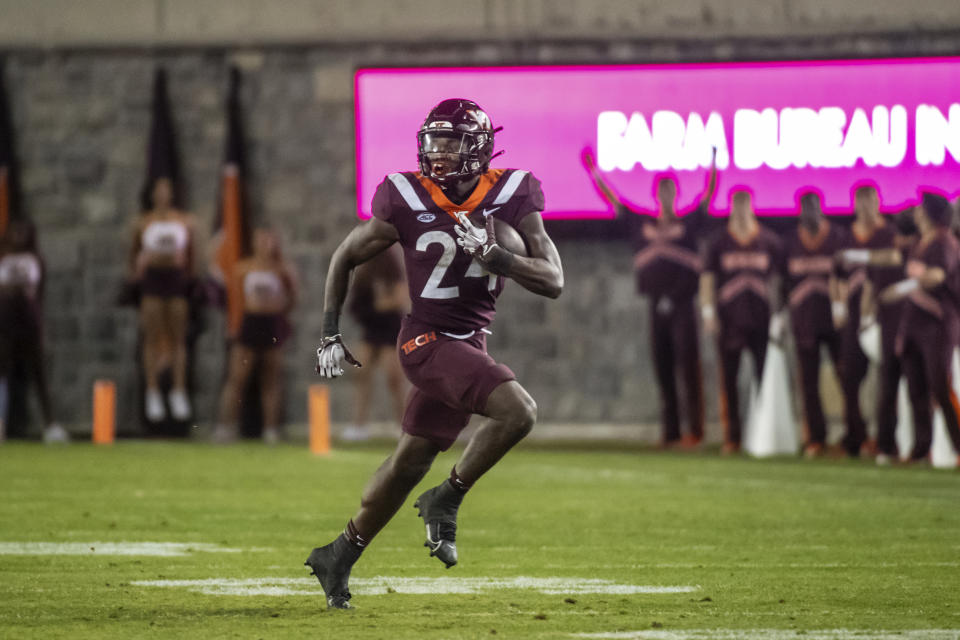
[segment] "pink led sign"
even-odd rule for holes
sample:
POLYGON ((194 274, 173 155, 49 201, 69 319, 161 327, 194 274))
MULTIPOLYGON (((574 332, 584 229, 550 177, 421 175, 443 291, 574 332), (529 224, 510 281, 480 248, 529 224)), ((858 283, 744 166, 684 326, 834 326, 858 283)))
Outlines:
POLYGON ((730 190, 747 186, 754 194, 754 205, 762 214, 794 214, 798 191, 813 187, 822 193, 828 213, 850 212, 852 184, 876 182, 886 211, 914 203, 918 186, 930 186, 960 196, 960 58, 838 61, 578 67, 362 69, 355 74, 358 213, 367 218, 376 186, 389 172, 416 169, 416 130, 431 107, 446 97, 464 97, 477 101, 503 130, 497 137, 497 148, 507 151, 493 166, 530 169, 542 182, 547 201, 546 218, 607 218, 613 214, 593 186, 580 160, 582 148, 591 147, 608 182, 626 199, 643 208, 654 210, 653 185, 656 176, 670 173, 678 179, 680 208, 692 205, 704 187, 712 147, 717 146, 720 180, 713 208, 716 213, 728 212, 730 190))

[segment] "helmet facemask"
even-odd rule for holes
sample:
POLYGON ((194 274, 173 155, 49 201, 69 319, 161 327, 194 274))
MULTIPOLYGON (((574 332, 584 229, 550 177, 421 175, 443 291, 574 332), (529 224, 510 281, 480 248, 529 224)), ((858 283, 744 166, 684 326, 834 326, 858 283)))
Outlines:
POLYGON ((493 148, 493 136, 491 131, 468 132, 445 127, 442 122, 428 124, 418 132, 418 159, 421 173, 441 185, 447 185, 472 179, 483 174, 488 170, 493 148), (453 168, 441 174, 435 173, 433 164, 439 158, 451 164, 453 168))

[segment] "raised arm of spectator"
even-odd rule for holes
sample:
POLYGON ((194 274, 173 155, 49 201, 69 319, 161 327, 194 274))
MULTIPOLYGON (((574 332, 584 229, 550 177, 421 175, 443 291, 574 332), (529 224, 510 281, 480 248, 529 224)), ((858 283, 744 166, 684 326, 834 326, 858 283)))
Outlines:
POLYGON ((716 161, 717 153, 717 147, 712 147, 712 159, 711 166, 705 190, 702 194, 698 204, 697 211, 702 209, 705 214, 712 203, 713 198, 715 194, 718 178, 718 173, 716 161))
POLYGON ((592 152, 590 149, 585 147, 581 153, 581 159, 591 178, 595 186, 600 192, 604 198, 614 209, 619 215, 624 206, 623 203, 619 197, 606 182, 601 175, 592 152))

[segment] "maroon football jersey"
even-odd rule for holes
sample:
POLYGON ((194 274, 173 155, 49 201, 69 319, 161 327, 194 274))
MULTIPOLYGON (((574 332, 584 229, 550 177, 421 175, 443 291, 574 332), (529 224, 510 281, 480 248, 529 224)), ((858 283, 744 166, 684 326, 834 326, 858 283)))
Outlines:
MULTIPOLYGON (((926 242, 920 240, 911 248, 906 266, 906 276, 912 278, 919 277, 927 268, 938 267, 945 272, 945 281, 935 289, 929 290, 919 289, 910 293, 904 304, 899 327, 901 335, 920 335, 934 324, 947 329, 951 344, 955 339, 956 322, 960 306, 960 244, 947 229, 943 229, 926 242)), ((945 345, 944 349, 949 349, 949 345, 945 345)))
POLYGON ((411 315, 413 319, 442 331, 459 334, 479 330, 491 323, 495 314, 495 303, 505 284, 505 279, 487 272, 456 244, 455 213, 462 211, 479 213, 471 216, 474 220, 491 215, 515 228, 523 217, 544 208, 544 198, 539 181, 527 171, 514 169, 491 169, 484 174, 469 199, 459 205, 452 203, 434 182, 418 173, 408 172, 390 174, 377 188, 372 206, 374 216, 396 227, 403 252, 412 306, 411 315))
POLYGON ((819 336, 826 335, 834 331, 829 293, 829 283, 831 275, 835 270, 835 254, 848 244, 845 230, 837 225, 823 220, 816 234, 811 234, 803 225, 798 225, 796 231, 788 235, 785 245, 785 272, 792 326, 797 342, 803 346, 812 345, 819 336))
POLYGON ((758 224, 756 233, 745 241, 735 238, 728 229, 721 230, 709 244, 704 268, 715 275, 717 313, 724 328, 755 329, 765 326, 769 322, 770 306, 769 298, 771 277, 782 269, 782 245, 777 235, 758 224))
MULTIPOLYGON (((848 288, 848 321, 853 327, 858 327, 860 323, 861 300, 864 283, 869 280, 873 286, 875 295, 889 285, 902 279, 904 271, 902 266, 885 267, 873 266, 859 266, 842 273, 847 278, 848 288)), ((864 249, 888 249, 897 247, 896 232, 892 224, 886 223, 873 231, 871 235, 866 237, 860 236, 853 227, 847 238, 849 248, 864 249)), ((900 305, 889 305, 881 313, 892 316, 900 305)))
POLYGON ((663 222, 656 216, 624 207, 622 214, 628 222, 636 249, 634 264, 638 293, 658 299, 664 296, 677 301, 693 298, 697 294, 699 278, 703 265, 698 250, 698 240, 706 237, 713 229, 712 225, 713 219, 709 216, 706 203, 702 204, 689 213, 669 222, 663 222))

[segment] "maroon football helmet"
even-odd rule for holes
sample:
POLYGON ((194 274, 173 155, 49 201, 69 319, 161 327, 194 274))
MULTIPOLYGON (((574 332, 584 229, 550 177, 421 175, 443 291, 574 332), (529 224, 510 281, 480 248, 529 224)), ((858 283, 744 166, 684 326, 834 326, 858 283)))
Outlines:
POLYGON ((436 105, 429 113, 418 132, 418 160, 422 174, 442 185, 470 179, 486 172, 494 155, 494 134, 503 127, 493 128, 490 118, 475 102, 464 99, 447 99, 436 105), (440 175, 433 172, 429 154, 459 154, 458 168, 440 175))

